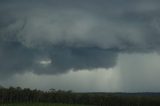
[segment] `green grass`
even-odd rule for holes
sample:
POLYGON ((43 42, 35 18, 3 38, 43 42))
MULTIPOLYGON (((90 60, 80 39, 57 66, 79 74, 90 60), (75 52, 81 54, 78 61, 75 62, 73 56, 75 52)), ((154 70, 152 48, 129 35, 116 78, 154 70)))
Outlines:
POLYGON ((47 103, 36 103, 28 104, 30 103, 26 104, 1 104, 0 106, 88 106, 86 105, 80 105, 66 104, 55 104, 49 103, 51 104, 47 103))

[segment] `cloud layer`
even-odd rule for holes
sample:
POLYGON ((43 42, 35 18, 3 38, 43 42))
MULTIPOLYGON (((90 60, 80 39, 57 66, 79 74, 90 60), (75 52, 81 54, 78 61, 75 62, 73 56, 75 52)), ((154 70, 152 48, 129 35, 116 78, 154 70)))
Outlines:
POLYGON ((160 17, 159 10, 160 12, 159 1, 153 0, 154 1, 137 0, 133 1, 127 0, 114 1, 104 0, 86 0, 76 1, 70 0, 66 1, 48 0, 43 1, 21 0, 12 1, 10 0, 5 1, 1 0, 0 9, 0 70, 3 75, 11 75, 17 73, 22 73, 28 71, 32 71, 38 74, 47 74, 64 73, 71 69, 76 70, 84 69, 107 68, 115 67, 117 57, 119 53, 152 52, 154 51, 159 52, 160 40, 160 17))

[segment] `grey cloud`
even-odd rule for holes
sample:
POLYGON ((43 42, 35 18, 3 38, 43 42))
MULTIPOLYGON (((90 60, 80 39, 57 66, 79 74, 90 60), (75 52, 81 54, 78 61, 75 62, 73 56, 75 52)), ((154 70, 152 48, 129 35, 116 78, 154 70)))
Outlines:
POLYGON ((79 1, 71 0, 66 1, 58 0, 48 0, 42 1, 34 0, 36 1, 28 0, 30 1, 22 0, 11 1, 9 0, 5 1, 1 0, 0 9, 0 59, 1 57, 0 64, 0 72, 6 74, 21 73, 29 70, 39 74, 60 73, 66 72, 71 69, 76 70, 84 69, 105 68, 110 68, 116 66, 116 61, 117 55, 121 52, 129 53, 140 52, 144 52, 159 51, 159 47, 160 43, 159 37, 159 18, 160 16, 158 11, 160 10, 159 5, 159 1, 154 0, 152 1, 136 0, 131 2, 130 0, 111 1, 107 0, 84 0, 79 1), (44 59, 48 59, 46 62, 44 59), (50 61, 50 63, 44 63, 50 61))
POLYGON ((17 42, 4 42, 6 43, 1 42, 0 45, 1 46, 0 49, 0 59, 1 57, 0 65, 1 75, 5 74, 6 75, 14 74, 20 72, 21 74, 22 70, 27 70, 25 69, 30 68, 33 62, 34 54, 35 56, 34 50, 28 49, 23 46, 17 42))
POLYGON ((96 48, 75 48, 55 47, 39 49, 28 48, 17 42, 9 41, 11 42, 1 42, 1 46, 0 51, 1 51, 0 56, 1 59, 0 64, 1 75, 10 75, 18 73, 23 73, 27 71, 32 71, 37 74, 53 74, 64 73, 72 69, 74 70, 87 69, 101 68, 101 67, 105 68, 109 68, 114 66, 116 62, 117 53, 113 51, 109 50, 109 51, 96 48), (41 64, 42 61, 46 62, 48 58, 52 62, 48 64, 42 63, 41 64))

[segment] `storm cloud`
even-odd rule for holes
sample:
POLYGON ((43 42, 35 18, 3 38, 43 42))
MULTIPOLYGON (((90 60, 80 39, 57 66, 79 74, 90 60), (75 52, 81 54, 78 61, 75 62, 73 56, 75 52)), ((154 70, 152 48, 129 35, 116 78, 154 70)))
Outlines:
POLYGON ((52 74, 65 73, 71 70, 77 71, 82 69, 111 68, 116 65, 117 57, 119 53, 135 53, 159 52, 160 40, 160 12, 159 1, 155 0, 151 1, 147 0, 135 0, 134 2, 129 0, 122 0, 118 1, 114 0, 110 1, 108 0, 67 0, 68 1, 60 0, 16 0, 12 1, 10 0, 0 0, 0 72, 4 75, 12 75, 16 73, 23 73, 27 71, 31 71, 37 74, 52 74))

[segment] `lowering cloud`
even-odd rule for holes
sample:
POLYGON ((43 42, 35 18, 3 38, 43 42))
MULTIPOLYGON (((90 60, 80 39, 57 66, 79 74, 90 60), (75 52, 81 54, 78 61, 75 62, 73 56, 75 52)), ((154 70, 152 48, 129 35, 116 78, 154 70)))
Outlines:
POLYGON ((74 70, 102 68, 111 68, 115 66, 118 54, 121 53, 130 53, 139 52, 143 53, 155 51, 159 53, 160 39, 160 15, 159 13, 160 9, 158 4, 160 2, 155 0, 151 1, 141 0, 132 1, 128 0, 113 1, 105 0, 83 0, 79 1, 71 0, 64 1, 60 0, 44 0, 46 1, 38 0, 33 1, 31 0, 17 0, 13 1, 9 0, 6 1, 2 0, 0 2, 0 70, 3 75, 11 75, 17 73, 22 73, 28 71, 32 71, 38 74, 53 74, 64 73, 70 70, 74 70))

